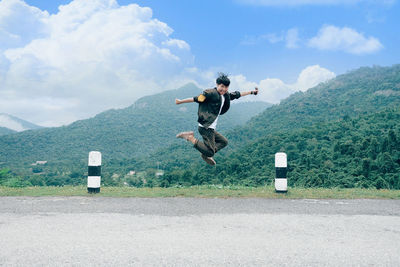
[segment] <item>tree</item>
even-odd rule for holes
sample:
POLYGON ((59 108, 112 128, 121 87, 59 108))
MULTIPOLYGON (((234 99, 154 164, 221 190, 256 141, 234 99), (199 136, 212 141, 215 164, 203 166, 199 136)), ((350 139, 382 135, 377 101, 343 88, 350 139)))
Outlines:
POLYGON ((387 189, 389 188, 389 184, 381 177, 380 177, 376 180, 375 185, 375 187, 378 189, 387 189))
POLYGON ((379 154, 377 160, 379 167, 383 173, 387 173, 394 172, 395 170, 395 164, 391 156, 388 152, 384 152, 384 153, 379 154))
POLYGON ((379 152, 379 145, 377 140, 376 137, 373 137, 371 140, 369 148, 369 157, 372 159, 376 159, 377 156, 379 152))
POLYGON ((389 152, 391 153, 395 150, 397 149, 398 151, 399 144, 397 140, 396 134, 395 133, 391 128, 388 133, 388 144, 389 152))
POLYGON ((0 185, 1 185, 6 181, 12 177, 10 169, 5 168, 0 170, 0 185))
POLYGON ((362 161, 362 171, 363 175, 367 178, 369 177, 371 162, 372 161, 368 158, 364 158, 362 161))

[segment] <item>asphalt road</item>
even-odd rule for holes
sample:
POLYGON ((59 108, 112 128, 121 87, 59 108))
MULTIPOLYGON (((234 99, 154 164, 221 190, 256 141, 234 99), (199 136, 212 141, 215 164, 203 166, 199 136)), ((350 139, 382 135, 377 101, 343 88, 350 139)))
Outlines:
POLYGON ((400 266, 400 200, 294 200, 260 199, 134 198, 67 197, 0 197, 0 266, 186 266, 322 266, 400 266))

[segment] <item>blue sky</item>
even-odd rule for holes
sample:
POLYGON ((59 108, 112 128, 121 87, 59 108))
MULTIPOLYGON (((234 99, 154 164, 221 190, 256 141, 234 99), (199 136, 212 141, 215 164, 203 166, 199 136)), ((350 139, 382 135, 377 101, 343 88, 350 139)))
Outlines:
MULTIPOLYGON (((135 3, 152 9, 154 18, 166 23, 174 30, 173 37, 185 41, 189 44, 194 55, 196 66, 205 69, 211 66, 221 67, 225 71, 232 73, 241 73, 251 80, 259 80, 266 77, 277 77, 289 82, 294 81, 301 70, 310 65, 318 64, 338 74, 363 66, 381 65, 385 66, 399 63, 400 55, 399 49, 400 41, 400 10, 398 1, 331 1, 339 4, 319 4, 325 1, 302 1, 310 4, 289 4, 282 4, 277 6, 262 4, 263 1, 208 0, 196 1, 168 0, 142 0, 138 1, 118 0, 120 6, 135 3), (372 37, 377 38, 384 47, 372 53, 354 54, 343 51, 328 51, 307 47, 303 42, 315 36, 323 25, 333 25, 337 27, 349 27, 362 34, 367 38, 372 37), (293 28, 297 28, 300 40, 299 48, 287 48, 284 42, 271 43, 261 37, 269 34, 281 35, 293 28)), ((29 0, 25 2, 47 10, 51 13, 56 13, 60 4, 66 4, 71 1, 45 1, 29 0)))
POLYGON ((201 87, 212 86, 217 72, 222 70, 232 76, 232 89, 248 90, 258 85, 262 91, 256 100, 275 103, 298 90, 304 91, 320 82, 359 67, 376 65, 387 66, 400 63, 399 8, 398 0, 280 0, 221 0, 217 1, 147 0, 76 0, 72 1, 2 0, 0 4, 0 42, 0 75, 0 95, 8 104, 3 103, 0 112, 8 113, 47 126, 67 124, 77 119, 83 119, 109 108, 121 108, 133 103, 139 97, 178 87, 188 82, 195 82, 201 87), (60 5, 67 7, 59 10, 60 5))

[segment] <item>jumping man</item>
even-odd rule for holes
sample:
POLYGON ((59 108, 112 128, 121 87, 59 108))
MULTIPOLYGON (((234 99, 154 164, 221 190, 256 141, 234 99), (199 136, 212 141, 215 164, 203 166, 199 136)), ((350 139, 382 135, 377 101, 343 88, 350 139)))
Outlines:
POLYGON ((230 81, 226 74, 220 73, 218 78, 216 80, 217 87, 203 91, 203 93, 192 98, 183 99, 183 100, 178 99, 174 100, 176 104, 190 103, 195 102, 199 103, 198 114, 198 130, 203 138, 203 142, 195 138, 193 131, 180 133, 175 137, 182 138, 192 143, 197 150, 201 152, 201 155, 204 161, 211 165, 217 164, 213 158, 214 154, 226 146, 227 146, 228 142, 226 138, 216 131, 216 127, 219 115, 222 115, 227 112, 230 107, 230 101, 251 94, 258 95, 258 88, 256 87, 254 91, 241 92, 237 91, 230 93, 228 92, 230 81))

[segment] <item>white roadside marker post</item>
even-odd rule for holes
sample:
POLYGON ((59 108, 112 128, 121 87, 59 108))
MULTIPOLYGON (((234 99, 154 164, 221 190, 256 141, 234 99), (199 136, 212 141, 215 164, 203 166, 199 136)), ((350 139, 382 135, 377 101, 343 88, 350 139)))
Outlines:
POLYGON ((87 184, 88 193, 99 193, 100 191, 101 175, 101 153, 97 151, 92 151, 89 153, 88 170, 88 186, 87 184))
POLYGON ((287 191, 287 157, 286 153, 280 152, 275 154, 275 166, 276 170, 275 187, 276 192, 282 193, 286 193, 287 191))

